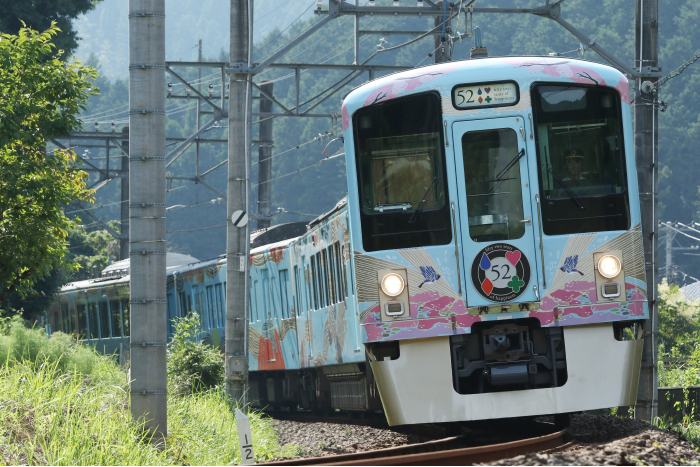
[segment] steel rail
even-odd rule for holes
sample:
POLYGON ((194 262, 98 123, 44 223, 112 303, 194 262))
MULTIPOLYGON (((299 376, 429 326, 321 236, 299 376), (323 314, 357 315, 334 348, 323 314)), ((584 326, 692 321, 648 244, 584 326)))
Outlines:
POLYGON ((504 443, 475 447, 452 449, 445 449, 451 444, 465 437, 453 437, 421 443, 370 451, 333 456, 296 459, 266 463, 264 465, 350 465, 359 466, 382 465, 473 465, 477 463, 486 462, 510 458, 521 455, 553 449, 563 445, 566 429, 554 433, 542 436, 504 443))

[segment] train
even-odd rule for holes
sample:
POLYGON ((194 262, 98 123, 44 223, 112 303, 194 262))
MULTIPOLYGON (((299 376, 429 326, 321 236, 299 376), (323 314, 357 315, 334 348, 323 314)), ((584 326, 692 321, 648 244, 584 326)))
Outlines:
MULTIPOLYGON (((616 69, 595 62, 559 57, 487 57, 432 65, 387 75, 360 86, 344 97, 341 109, 348 193, 334 208, 311 222, 284 224, 256 233, 251 245, 248 337, 249 399, 258 406, 318 410, 383 411, 390 425, 473 421, 545 415, 563 417, 572 412, 635 405, 643 342, 642 322, 649 318, 628 79, 616 69)), ((223 346, 226 258, 207 260, 168 267, 168 320, 195 310, 203 316, 202 336, 216 346, 223 346)), ((49 315, 53 328, 71 332, 90 328, 94 316, 101 324, 118 309, 124 314, 127 273, 116 279, 105 277, 64 287, 49 315)), ((112 351, 116 349, 90 333, 84 339, 112 351)))

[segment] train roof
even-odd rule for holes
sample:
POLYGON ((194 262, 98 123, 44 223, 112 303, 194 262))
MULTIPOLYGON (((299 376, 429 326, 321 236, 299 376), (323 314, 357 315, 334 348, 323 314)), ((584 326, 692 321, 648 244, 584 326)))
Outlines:
POLYGON ((284 247, 288 246, 290 243, 299 238, 298 236, 293 238, 287 239, 277 242, 265 245, 262 245, 256 248, 250 250, 250 254, 256 254, 268 250, 268 249, 284 247))
POLYGON ((324 220, 330 217, 344 208, 347 204, 347 196, 337 202, 335 206, 329 211, 319 216, 309 223, 309 227, 312 227, 318 224, 324 220))
POLYGON ((529 94, 530 85, 535 81, 550 82, 568 82, 582 84, 593 84, 616 87, 622 96, 624 102, 629 103, 629 85, 626 76, 613 67, 592 61, 562 57, 540 56, 505 56, 463 60, 436 64, 389 74, 362 85, 350 92, 343 101, 342 111, 343 119, 343 131, 349 127, 349 117, 359 108, 378 103, 382 103, 397 97, 431 91, 439 91, 443 98, 443 113, 480 112, 496 112, 509 109, 509 107, 492 108, 482 110, 478 108, 460 109, 453 109, 450 96, 453 87, 460 84, 487 84, 508 81, 515 81, 521 89, 521 95, 529 94))

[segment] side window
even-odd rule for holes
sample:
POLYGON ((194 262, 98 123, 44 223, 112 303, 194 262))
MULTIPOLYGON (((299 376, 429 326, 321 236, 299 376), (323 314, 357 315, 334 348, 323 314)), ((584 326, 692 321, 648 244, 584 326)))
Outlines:
POLYGON ((286 319, 290 317, 289 302, 289 298, 288 293, 289 289, 288 285, 289 281, 289 274, 288 270, 280 270, 279 273, 280 297, 281 297, 281 313, 282 317, 286 319))
POLYGON ((183 317, 186 315, 187 305, 186 297, 186 293, 183 291, 184 292, 179 292, 179 311, 178 315, 179 317, 183 317))
POLYGON ((337 287, 334 267, 335 263, 333 251, 333 247, 331 244, 326 250, 328 259, 327 268, 329 280, 330 296, 330 303, 337 303, 337 287))
POLYGON ((197 295, 197 308, 199 315, 200 313, 200 318, 202 322, 202 326, 208 329, 211 328, 211 324, 208 318, 206 308, 206 301, 204 291, 200 291, 197 295))
POLYGON ((87 333, 87 318, 85 310, 85 306, 82 306, 82 309, 78 311, 77 320, 77 332, 80 338, 84 338, 87 333))
POLYGON ((176 316, 175 302, 173 293, 167 293, 167 305, 168 327, 168 333, 173 335, 174 331, 173 321, 176 316))
POLYGON ((340 243, 336 242, 334 245, 334 249, 336 254, 336 267, 339 286, 339 298, 341 302, 345 296, 347 297, 345 278, 343 272, 344 264, 345 264, 343 256, 341 252, 340 243))
POLYGON ((262 303, 263 307, 262 312, 262 319, 266 321, 270 316, 271 306, 269 302, 270 298, 270 294, 269 291, 270 287, 269 278, 269 273, 267 269, 262 269, 262 303))
POLYGON ((218 325, 214 317, 215 315, 215 305, 213 293, 213 285, 209 285, 211 286, 206 286, 207 304, 207 313, 209 317, 210 322, 212 323, 212 327, 217 327, 218 325))
POLYGON ((108 303, 106 301, 102 301, 98 303, 99 307, 100 318, 101 328, 101 334, 103 338, 111 338, 110 327, 110 319, 108 307, 108 303))
POLYGON ((121 300, 123 320, 124 324, 124 336, 126 337, 130 336, 130 304, 128 299, 121 300))
POLYGON ((252 322, 256 321, 255 317, 256 313, 257 302, 256 291, 257 281, 253 281, 251 280, 249 284, 250 289, 249 306, 249 320, 252 322))
POLYGON ((281 297, 280 288, 278 284, 277 278, 274 276, 274 272, 270 271, 272 272, 270 283, 270 294, 269 301, 271 308, 271 317, 278 317, 283 318, 282 313, 278 306, 278 302, 281 297))
POLYGON ((191 294, 187 294, 187 315, 189 316, 192 312, 192 298, 191 294))
MULTIPOLYGON (((88 334, 89 339, 96 339, 100 338, 98 324, 97 308, 95 303, 91 303, 87 305, 89 317, 88 318, 89 325, 88 334)), ((85 305, 79 305, 78 308, 85 308, 85 305)))
POLYGON ((220 327, 224 327, 223 310, 224 305, 223 298, 222 284, 218 283, 220 284, 215 284, 215 299, 217 304, 217 308, 216 306, 218 316, 217 317, 220 327))
POLYGON ((119 301, 111 301, 109 302, 112 321, 112 327, 113 337, 121 337, 122 333, 121 314, 119 301))
POLYGON ((312 288, 313 294, 313 304, 312 309, 319 309, 319 293, 317 285, 317 275, 318 277, 317 268, 317 255, 311 256, 310 261, 310 280, 312 288))
POLYGON ((71 331, 69 331, 68 321, 69 313, 68 304, 61 304, 60 330, 65 333, 67 334, 71 331))
POLYGON ((296 315, 299 315, 301 312, 301 307, 300 303, 302 290, 300 284, 299 268, 296 264, 294 267, 294 304, 296 315))

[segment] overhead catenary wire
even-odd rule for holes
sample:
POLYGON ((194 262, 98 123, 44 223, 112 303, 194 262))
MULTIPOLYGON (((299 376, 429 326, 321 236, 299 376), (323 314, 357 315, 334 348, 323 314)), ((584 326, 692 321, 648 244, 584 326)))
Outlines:
POLYGON ((344 153, 337 153, 320 160, 312 165, 307 166, 277 177, 258 184, 252 186, 254 187, 287 177, 318 166, 322 163, 335 158, 346 155, 344 153))

